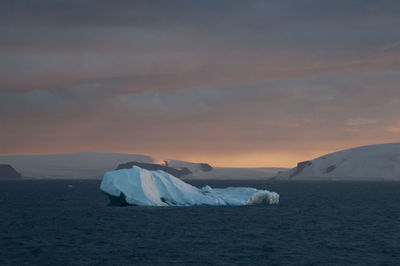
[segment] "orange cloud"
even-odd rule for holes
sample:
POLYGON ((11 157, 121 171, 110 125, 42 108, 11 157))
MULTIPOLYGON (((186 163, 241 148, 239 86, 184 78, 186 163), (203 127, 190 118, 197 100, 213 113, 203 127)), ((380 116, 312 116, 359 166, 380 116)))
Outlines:
POLYGON ((400 126, 396 127, 392 127, 386 128, 386 131, 393 133, 400 133, 400 126))

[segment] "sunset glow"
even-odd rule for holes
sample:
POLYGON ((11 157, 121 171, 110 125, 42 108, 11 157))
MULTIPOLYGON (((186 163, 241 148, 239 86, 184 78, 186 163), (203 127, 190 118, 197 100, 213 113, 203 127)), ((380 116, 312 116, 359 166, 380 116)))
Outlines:
POLYGON ((34 5, 5 1, 0 4, 0 128, 0 155, 65 153, 83 151, 96 151, 145 154, 155 157, 204 162, 217 166, 242 167, 290 167, 301 161, 346 148, 377 143, 398 142, 400 138, 400 41, 398 31, 400 20, 398 4, 387 5, 376 1, 313 1, 301 4, 296 1, 234 1, 171 3, 161 1, 156 4, 130 1, 111 5, 102 1, 66 1, 62 9, 51 1, 39 1, 34 5))

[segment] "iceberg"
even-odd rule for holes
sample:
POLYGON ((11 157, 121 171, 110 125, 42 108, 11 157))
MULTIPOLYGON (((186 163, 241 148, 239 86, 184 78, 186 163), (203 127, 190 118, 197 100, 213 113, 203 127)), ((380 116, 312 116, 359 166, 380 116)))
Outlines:
POLYGON ((209 186, 206 186, 200 189, 189 184, 161 170, 151 171, 135 166, 130 169, 122 169, 105 173, 99 188, 110 197, 110 204, 149 206, 190 206, 201 205, 224 206, 235 206, 259 204, 279 204, 279 194, 265 190, 259 190, 254 188, 244 187, 230 187, 222 189, 214 189, 209 186))

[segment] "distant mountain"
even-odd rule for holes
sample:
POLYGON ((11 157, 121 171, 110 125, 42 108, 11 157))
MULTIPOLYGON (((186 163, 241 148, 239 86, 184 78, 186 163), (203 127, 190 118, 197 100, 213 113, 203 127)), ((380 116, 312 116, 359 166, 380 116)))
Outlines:
POLYGON ((205 172, 209 172, 213 171, 213 167, 207 163, 196 163, 184 161, 169 159, 167 159, 164 161, 166 166, 177 168, 181 168, 183 169, 185 168, 190 170, 191 174, 199 174, 205 172))
POLYGON ((124 169, 129 169, 135 166, 148 170, 152 171, 161 170, 179 178, 183 176, 184 175, 189 175, 193 173, 187 168, 185 167, 170 167, 165 165, 157 164, 143 163, 132 161, 133 162, 129 162, 118 165, 119 166, 115 169, 117 170, 124 169))
POLYGON ((11 165, 7 164, 0 164, 0 179, 11 179, 20 178, 21 176, 21 174, 14 169, 11 165))
POLYGON ((289 169, 285 168, 276 168, 272 167, 258 168, 254 168, 214 167, 206 163, 195 163, 183 161, 167 159, 165 161, 167 165, 171 167, 175 167, 188 168, 193 174, 181 176, 184 179, 207 179, 230 180, 234 179, 239 180, 243 179, 254 180, 266 180, 276 175, 280 171, 284 171, 289 169))
POLYGON ((272 167, 258 168, 242 168, 214 167, 212 171, 200 172, 196 172, 191 175, 186 175, 181 178, 186 179, 204 179, 227 180, 267 180, 273 177, 280 171, 285 171, 289 168, 276 168, 272 167))
POLYGON ((174 173, 184 179, 267 179, 275 175, 280 170, 288 170, 280 168, 226 168, 214 167, 207 163, 196 163, 169 159, 161 160, 157 160, 152 157, 144 155, 131 154, 94 152, 77 152, 79 153, 39 155, 0 156, 0 162, 12 165, 21 173, 23 177, 39 179, 98 179, 102 178, 105 172, 115 170, 119 165, 129 163, 124 168, 140 164, 143 166, 150 164, 145 167, 151 167, 155 169, 164 169, 172 168, 178 170, 174 173))
POLYGON ((391 143, 387 144, 383 144, 359 147, 328 154, 312 160, 298 163, 297 167, 291 169, 287 171, 283 171, 274 177, 274 179, 303 180, 395 180, 400 181, 400 143, 391 143))
POLYGON ((88 178, 95 178, 100 179, 106 171, 114 170, 120 162, 137 161, 147 163, 151 163, 155 160, 150 156, 134 154, 107 153, 99 152, 77 152, 79 153, 61 154, 37 155, 5 156, 0 156, 0 162, 10 164, 12 165, 21 172, 22 176, 30 178, 49 178, 53 179, 57 178, 61 179, 88 178))

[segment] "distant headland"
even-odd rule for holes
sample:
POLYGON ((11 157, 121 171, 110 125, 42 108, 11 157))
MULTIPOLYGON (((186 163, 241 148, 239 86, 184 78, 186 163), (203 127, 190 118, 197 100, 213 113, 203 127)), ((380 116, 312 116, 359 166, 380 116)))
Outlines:
POLYGON ((22 176, 21 174, 14 169, 11 165, 7 164, 0 164, 0 179, 14 179, 21 178, 22 176))

